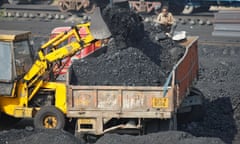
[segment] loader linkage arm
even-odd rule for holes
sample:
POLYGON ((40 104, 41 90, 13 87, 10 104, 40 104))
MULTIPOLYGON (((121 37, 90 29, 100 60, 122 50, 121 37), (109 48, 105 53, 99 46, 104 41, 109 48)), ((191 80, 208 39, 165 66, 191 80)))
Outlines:
POLYGON ((52 70, 53 63, 66 57, 74 55, 76 52, 88 46, 93 42, 96 41, 90 32, 89 28, 90 24, 91 23, 85 23, 87 24, 78 25, 78 27, 73 27, 67 32, 63 33, 61 33, 54 38, 50 40, 46 43, 42 45, 37 55, 38 57, 30 69, 26 74, 23 79, 23 83, 25 83, 27 88, 33 87, 33 89, 31 89, 31 93, 29 95, 28 100, 31 100, 34 95, 35 95, 42 85, 44 81, 48 78, 49 74, 52 70), (79 27, 85 27, 88 34, 85 38, 81 38, 78 32, 79 27), (75 37, 76 40, 66 45, 59 48, 58 46, 63 42, 69 38, 70 37, 75 37), (45 52, 46 48, 48 51, 48 53, 45 52))

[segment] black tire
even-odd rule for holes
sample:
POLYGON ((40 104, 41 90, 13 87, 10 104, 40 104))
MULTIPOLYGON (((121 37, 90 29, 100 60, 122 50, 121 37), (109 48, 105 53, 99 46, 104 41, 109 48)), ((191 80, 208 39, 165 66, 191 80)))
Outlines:
POLYGON ((34 118, 34 124, 35 128, 46 129, 63 129, 65 125, 65 117, 63 113, 60 110, 53 106, 47 106, 42 108, 36 113, 36 114, 34 118))

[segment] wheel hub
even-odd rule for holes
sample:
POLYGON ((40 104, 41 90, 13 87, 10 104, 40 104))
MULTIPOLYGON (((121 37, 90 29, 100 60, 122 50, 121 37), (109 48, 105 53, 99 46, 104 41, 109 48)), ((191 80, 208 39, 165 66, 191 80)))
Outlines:
POLYGON ((44 118, 43 123, 45 128, 56 128, 57 126, 57 118, 54 116, 48 116, 44 118))

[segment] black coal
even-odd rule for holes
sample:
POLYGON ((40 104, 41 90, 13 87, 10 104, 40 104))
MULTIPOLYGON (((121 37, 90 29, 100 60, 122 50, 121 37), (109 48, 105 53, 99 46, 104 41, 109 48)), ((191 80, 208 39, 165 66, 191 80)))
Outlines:
POLYGON ((157 86, 162 85, 176 63, 183 54, 185 49, 166 37, 166 40, 157 41, 155 37, 159 34, 163 34, 159 28, 150 23, 143 23, 140 16, 126 9, 106 9, 103 13, 104 18, 112 34, 113 38, 109 43, 104 53, 96 57, 88 57, 82 60, 74 61, 71 68, 71 76, 70 80, 72 85, 104 85, 149 86, 157 86))

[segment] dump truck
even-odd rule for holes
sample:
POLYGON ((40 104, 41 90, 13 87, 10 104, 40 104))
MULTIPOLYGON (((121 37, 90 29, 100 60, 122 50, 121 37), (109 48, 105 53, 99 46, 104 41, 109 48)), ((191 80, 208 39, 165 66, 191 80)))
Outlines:
POLYGON ((198 37, 188 37, 187 40, 179 43, 186 48, 184 55, 173 68, 166 81, 163 86, 109 86, 73 85, 71 81, 74 79, 74 69, 70 69, 67 74, 66 86, 67 88, 67 117, 76 119, 76 136, 91 135, 101 135, 110 132, 129 133, 133 134, 148 133, 161 130, 177 129, 177 114, 190 112, 197 107, 201 106, 203 99, 201 92, 193 88, 194 81, 197 80, 198 74, 198 37))

